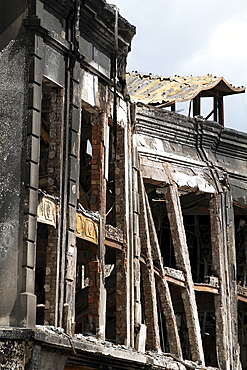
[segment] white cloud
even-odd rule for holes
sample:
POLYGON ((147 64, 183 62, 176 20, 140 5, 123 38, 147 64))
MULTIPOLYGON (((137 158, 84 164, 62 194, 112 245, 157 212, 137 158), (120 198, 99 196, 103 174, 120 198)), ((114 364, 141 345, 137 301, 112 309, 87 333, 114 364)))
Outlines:
POLYGON ((207 46, 199 50, 183 63, 183 70, 189 71, 187 73, 200 74, 211 73, 217 75, 223 75, 228 79, 236 77, 238 81, 228 81, 233 83, 244 84, 240 80, 241 78, 245 80, 247 79, 247 71, 246 67, 247 61, 247 50, 245 46, 246 42, 247 26, 247 21, 238 21, 234 19, 229 19, 218 25, 212 34, 207 46))
MULTIPOLYGON (((228 82, 236 86, 247 85, 247 50, 246 46, 247 24, 247 0, 171 0, 153 0, 150 6, 150 0, 111 0, 119 6, 121 14, 137 27, 137 34, 134 38, 131 52, 128 58, 128 70, 137 70, 143 72, 150 72, 161 75, 204 75, 208 73, 225 77, 228 82)), ((247 132, 247 94, 236 95, 225 99, 225 116, 227 126, 242 130, 247 132)))

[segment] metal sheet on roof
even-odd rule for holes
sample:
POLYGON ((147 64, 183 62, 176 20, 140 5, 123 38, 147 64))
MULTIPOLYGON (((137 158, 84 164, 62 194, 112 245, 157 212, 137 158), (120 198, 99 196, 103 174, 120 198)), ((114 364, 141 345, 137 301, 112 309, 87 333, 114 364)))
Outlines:
POLYGON ((191 100, 201 92, 201 96, 213 96, 216 91, 221 93, 223 96, 245 92, 245 87, 234 87, 227 82, 223 77, 214 77, 210 75, 199 77, 190 76, 182 77, 178 76, 172 77, 164 77, 134 73, 127 73, 126 77, 127 81, 128 90, 131 100, 135 102, 141 102, 145 104, 160 105, 170 105, 176 102, 181 102, 191 100))

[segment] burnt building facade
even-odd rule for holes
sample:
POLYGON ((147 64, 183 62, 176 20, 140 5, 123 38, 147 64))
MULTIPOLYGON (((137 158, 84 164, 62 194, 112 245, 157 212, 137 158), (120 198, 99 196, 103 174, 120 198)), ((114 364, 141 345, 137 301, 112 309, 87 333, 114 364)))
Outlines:
POLYGON ((149 76, 126 74, 126 59, 136 30, 119 13, 117 8, 101 0, 19 0, 2 6, 0 25, 1 170, 0 189, 0 360, 2 369, 188 369, 247 369, 246 315, 247 295, 246 281, 247 181, 246 171, 247 134, 224 128, 223 96, 245 91, 231 86, 223 79, 205 77, 203 81, 172 81, 160 78, 159 83, 149 76), (213 116, 214 121, 208 121, 200 115, 200 99, 205 96, 213 96, 213 110, 206 118, 213 116), (183 100, 193 101, 193 118, 175 113, 175 104, 183 100), (174 96, 165 96, 166 82, 173 83, 174 96), (147 92, 149 84, 154 82, 156 87, 147 92), (171 111, 163 110, 170 105, 171 111))

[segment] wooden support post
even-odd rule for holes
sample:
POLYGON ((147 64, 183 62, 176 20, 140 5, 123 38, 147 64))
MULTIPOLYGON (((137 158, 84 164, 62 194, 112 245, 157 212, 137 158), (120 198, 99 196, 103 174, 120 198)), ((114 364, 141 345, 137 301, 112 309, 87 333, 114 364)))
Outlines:
POLYGON ((147 263, 143 266, 142 270, 143 276, 143 283, 145 303, 145 314, 147 330, 147 336, 146 345, 148 349, 160 350, 160 340, 158 318, 157 301, 155 279, 154 273, 154 269, 150 239, 147 211, 145 204, 145 190, 144 185, 142 179, 140 179, 140 193, 141 195, 140 204, 142 211, 140 214, 140 231, 141 243, 146 256, 147 263))
POLYGON ((212 245, 212 257, 213 267, 219 279, 220 287, 219 295, 215 295, 216 334, 216 347, 219 367, 223 370, 227 370, 234 367, 231 366, 232 358, 231 357, 232 337, 232 328, 231 324, 232 316, 232 311, 231 302, 229 299, 229 279, 228 258, 227 254, 229 253, 227 243, 225 239, 224 220, 224 213, 222 207, 222 201, 224 197, 224 194, 216 194, 211 197, 210 202, 211 241, 212 245))
POLYGON ((132 184, 133 188, 132 192, 133 216, 134 225, 133 230, 133 250, 134 258, 133 262, 134 292, 134 300, 135 304, 134 311, 134 322, 135 328, 138 328, 139 332, 135 338, 135 348, 138 350, 145 350, 144 345, 146 341, 146 327, 144 324, 142 319, 143 315, 142 311, 143 309, 141 301, 141 270, 140 261, 141 247, 139 229, 138 225, 139 223, 140 206, 139 197, 139 166, 138 153, 135 147, 132 153, 133 162, 132 163, 132 184), (145 336, 145 338, 141 338, 142 332, 145 336))
POLYGON ((170 226, 176 261, 181 267, 184 273, 186 288, 182 290, 182 295, 187 323, 190 346, 193 361, 197 361, 199 363, 204 364, 204 356, 201 337, 198 313, 197 308, 190 263, 189 255, 186 238, 180 201, 177 186, 172 180, 168 168, 164 164, 164 167, 170 179, 171 183, 166 189, 166 204, 170 226))
POLYGON ((219 96, 221 97, 218 97, 218 104, 219 118, 219 122, 223 127, 224 125, 224 111, 223 96, 219 96))
POLYGON ((229 277, 228 281, 230 294, 228 298, 229 302, 228 306, 230 310, 231 319, 229 323, 231 326, 230 331, 231 333, 230 338, 232 342, 230 347, 231 353, 232 369, 240 369, 240 353, 238 341, 238 309, 236 271, 236 257, 235 234, 234 213, 232 197, 229 190, 224 194, 225 199, 226 221, 226 238, 228 258, 228 265, 229 277))
POLYGON ((176 318, 174 312, 171 296, 169 288, 167 281, 165 277, 165 272, 162 258, 160 248, 156 231, 152 215, 150 206, 146 194, 146 204, 148 219, 148 223, 150 228, 150 232, 152 249, 154 249, 159 262, 160 271, 161 275, 161 279, 157 279, 157 285, 160 297, 162 309, 166 320, 166 325, 168 337, 170 352, 174 354, 179 358, 182 358, 182 352, 181 345, 176 322, 176 318))
POLYGON ((214 114, 213 118, 216 123, 218 120, 218 96, 214 96, 213 100, 214 102, 214 114))
POLYGON ((200 94, 198 94, 193 100, 193 116, 200 115, 201 113, 200 94))

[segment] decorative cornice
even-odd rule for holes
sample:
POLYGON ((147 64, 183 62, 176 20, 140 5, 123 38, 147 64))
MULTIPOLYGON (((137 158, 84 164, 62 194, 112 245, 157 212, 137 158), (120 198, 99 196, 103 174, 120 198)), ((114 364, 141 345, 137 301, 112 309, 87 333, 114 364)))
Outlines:
POLYGON ((209 150, 215 155, 222 155, 236 159, 247 160, 247 134, 226 128, 222 128, 222 126, 217 123, 195 118, 189 118, 180 114, 142 105, 143 106, 137 105, 136 109, 135 124, 136 132, 173 143, 181 144, 189 147, 202 146, 204 149, 209 150))
POLYGON ((73 10, 74 6, 74 1, 72 0, 41 0, 44 4, 45 8, 47 8, 47 10, 51 10, 51 9, 56 13, 65 18, 69 16, 73 10))
MULTIPOLYGON (((97 0, 91 1, 85 0, 83 4, 81 4, 80 19, 80 29, 81 33, 87 37, 91 41, 95 42, 101 50, 107 51, 109 54, 115 52, 115 11, 114 7, 108 4, 103 0, 97 0)), ((129 22, 119 15, 118 22, 118 39, 119 51, 122 51, 123 48, 129 47, 132 39, 135 33, 135 27, 130 24, 129 22)))

